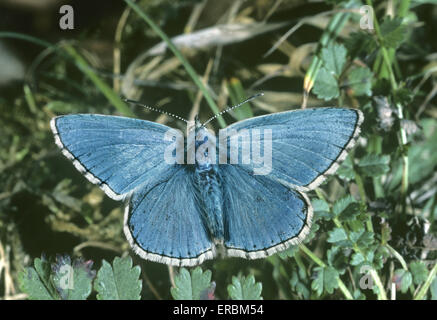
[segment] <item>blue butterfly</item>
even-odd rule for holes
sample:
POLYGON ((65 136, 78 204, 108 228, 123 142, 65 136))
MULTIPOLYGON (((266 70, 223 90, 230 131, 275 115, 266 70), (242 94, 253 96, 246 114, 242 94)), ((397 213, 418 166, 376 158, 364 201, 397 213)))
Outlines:
MULTIPOLYGON (((50 120, 56 143, 62 152, 89 181, 99 186, 111 199, 127 201, 124 217, 124 232, 134 251, 144 259, 177 266, 194 266, 219 255, 252 259, 266 257, 300 243, 310 231, 313 211, 310 201, 305 193, 318 187, 329 175, 334 173, 357 140, 363 118, 362 112, 354 109, 332 108, 317 108, 283 112, 261 116, 237 122, 219 132, 225 134, 225 150, 230 151, 229 144, 236 135, 245 130, 256 132, 262 143, 266 143, 264 132, 270 132, 271 152, 271 164, 265 174, 256 174, 257 164, 249 161, 230 161, 229 152, 225 152, 227 163, 215 162, 218 155, 209 148, 202 154, 208 156, 205 161, 188 164, 184 156, 174 163, 164 161, 164 155, 176 140, 164 138, 172 128, 149 121, 123 117, 92 114, 83 114, 59 116, 50 120)), ((194 130, 196 139, 195 148, 199 149, 203 142, 213 140, 212 133, 197 121, 194 130)), ((255 149, 242 142, 236 145, 239 154, 249 153, 249 160, 254 158, 255 149)))

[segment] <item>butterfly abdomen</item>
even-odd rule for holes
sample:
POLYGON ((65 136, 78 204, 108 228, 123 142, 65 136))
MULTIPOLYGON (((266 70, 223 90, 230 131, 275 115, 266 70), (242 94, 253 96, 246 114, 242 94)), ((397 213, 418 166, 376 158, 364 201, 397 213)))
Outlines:
POLYGON ((196 196, 198 199, 202 215, 202 219, 210 235, 211 239, 216 243, 222 243, 224 236, 224 230, 222 206, 222 192, 218 172, 218 166, 210 164, 208 165, 196 165, 193 177, 194 177, 194 184, 196 188, 196 196))

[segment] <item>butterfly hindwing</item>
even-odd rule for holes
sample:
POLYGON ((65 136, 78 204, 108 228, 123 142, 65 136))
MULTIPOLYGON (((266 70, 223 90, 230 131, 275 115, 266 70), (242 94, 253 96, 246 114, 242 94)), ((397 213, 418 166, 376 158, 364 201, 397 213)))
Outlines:
POLYGON ((125 233, 135 252, 145 259, 178 266, 190 266, 199 264, 208 259, 212 259, 215 255, 214 249, 201 218, 199 204, 196 199, 191 173, 188 168, 179 168, 175 166, 167 180, 149 189, 143 188, 132 195, 125 213, 125 233))
POLYGON ((170 142, 164 141, 163 136, 169 127, 153 122, 137 119, 123 117, 87 114, 60 116, 52 119, 51 126, 56 142, 66 157, 73 161, 75 166, 89 181, 100 186, 108 196, 116 200, 121 200, 134 189, 145 183, 153 184, 160 180, 170 166, 163 161, 164 150, 170 142))
MULTIPOLYGON (((253 128, 262 132, 269 128, 272 133, 272 157, 271 170, 266 176, 300 191, 306 191, 313 190, 325 180, 326 176, 335 172, 339 165, 346 157, 347 153, 353 146, 358 136, 363 118, 361 111, 353 109, 333 108, 317 108, 276 113, 240 121, 222 130, 241 132, 241 130, 248 130, 253 132, 253 128)), ((239 163, 236 164, 249 172, 253 172, 255 166, 252 160, 250 164, 239 163)), ((243 143, 252 143, 246 139, 246 142, 240 142, 238 152, 243 153, 243 143)), ((253 149, 251 149, 251 159, 253 159, 253 149)))
POLYGON ((225 227, 225 239, 224 244, 227 250, 227 255, 247 258, 251 259, 265 257, 299 243, 309 233, 312 216, 312 207, 306 196, 264 176, 251 174, 237 166, 229 165, 221 165, 220 170, 223 189, 223 199, 225 227))

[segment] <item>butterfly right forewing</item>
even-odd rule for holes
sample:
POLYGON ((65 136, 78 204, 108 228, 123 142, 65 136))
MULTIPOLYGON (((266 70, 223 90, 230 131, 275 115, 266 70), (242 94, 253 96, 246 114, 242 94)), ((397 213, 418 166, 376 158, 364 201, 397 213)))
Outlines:
POLYGON ((164 134, 171 128, 160 124, 143 120, 123 117, 89 114, 59 116, 51 120, 51 127, 54 134, 56 143, 66 157, 70 159, 78 170, 91 182, 98 185, 111 199, 120 200, 126 198, 131 192, 143 184, 152 184, 162 176, 171 165, 162 160, 165 149, 171 142, 163 139, 164 134))

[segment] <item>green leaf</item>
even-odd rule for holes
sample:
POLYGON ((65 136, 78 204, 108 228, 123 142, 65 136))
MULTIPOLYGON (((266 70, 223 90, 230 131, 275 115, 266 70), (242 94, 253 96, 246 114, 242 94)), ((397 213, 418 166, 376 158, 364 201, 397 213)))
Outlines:
POLYGON ((58 298, 58 297, 52 284, 50 279, 51 271, 51 266, 49 261, 43 256, 42 255, 41 259, 37 258, 34 260, 34 264, 35 270, 39 276, 45 287, 49 289, 51 292, 52 296, 58 298))
POLYGON ((319 296, 323 293, 324 285, 324 267, 315 267, 314 270, 316 272, 316 276, 312 282, 311 285, 312 290, 315 290, 318 296, 319 296))
POLYGON ((380 29, 384 44, 385 47, 390 48, 397 48, 406 38, 406 26, 402 25, 402 18, 396 18, 392 19, 388 18, 381 24, 380 29))
POLYGON ((414 283, 418 285, 426 281, 429 272, 425 264, 421 261, 415 261, 410 263, 409 268, 412 274, 414 283))
POLYGON ((291 246, 287 249, 283 251, 277 253, 280 258, 284 260, 286 260, 291 257, 295 257, 294 256, 299 250, 299 246, 297 245, 293 246, 291 246))
POLYGON ((322 67, 319 71, 316 78, 314 86, 313 91, 317 96, 318 98, 326 100, 330 100, 338 97, 340 92, 339 91, 338 82, 331 73, 322 67))
POLYGON ((349 54, 352 58, 356 57, 362 53, 366 53, 368 54, 372 52, 377 48, 377 44, 373 36, 366 32, 355 32, 350 34, 350 36, 346 39, 345 44, 347 48, 349 54))
POLYGON ((344 274, 348 265, 348 263, 347 258, 342 249, 338 246, 334 246, 328 250, 326 255, 328 264, 337 270, 339 274, 344 274))
POLYGON ((182 268, 179 273, 175 277, 175 287, 171 288, 171 294, 175 300, 200 300, 201 293, 210 288, 211 284, 211 277, 212 275, 210 269, 203 272, 200 267, 196 267, 191 273, 186 269, 182 268))
POLYGON ((433 300, 437 300, 437 277, 435 277, 430 286, 431 298, 433 300))
POLYGON ((32 300, 51 300, 58 299, 58 297, 54 297, 44 283, 40 276, 34 268, 30 267, 19 273, 18 278, 20 288, 23 292, 28 294, 28 298, 32 300))
POLYGON ((52 271, 51 280, 59 295, 64 300, 86 300, 91 293, 92 289, 92 282, 95 276, 95 272, 91 269, 93 264, 91 261, 85 262, 80 259, 76 259, 73 263, 68 255, 63 256, 59 255, 56 258, 56 262, 52 266, 52 271))
POLYGON ((370 69, 366 67, 357 67, 350 71, 348 75, 348 84, 353 91, 355 96, 372 96, 372 79, 373 75, 370 69))
POLYGON ((330 220, 332 217, 332 213, 331 215, 329 205, 326 201, 319 199, 315 199, 310 202, 312 203, 315 216, 319 219, 322 218, 325 220, 330 220))
POLYGON ((311 242, 314 237, 316 236, 317 232, 320 228, 320 226, 317 222, 313 222, 310 228, 310 231, 306 238, 303 241, 303 243, 307 243, 311 242))
POLYGON ((349 237, 352 242, 357 244, 359 248, 365 249, 372 245, 374 241, 374 233, 363 230, 365 229, 361 229, 357 231, 350 232, 349 237))
POLYGON ((292 271, 292 275, 289 282, 292 289, 295 292, 303 297, 303 299, 309 299, 310 295, 310 291, 308 287, 308 278, 306 274, 306 271, 299 267, 293 267, 292 265, 293 270, 292 271))
POLYGON ((353 220, 360 212, 360 205, 355 200, 352 196, 348 195, 348 196, 342 198, 336 201, 333 207, 333 211, 334 215, 338 217, 340 220, 344 221, 353 220))
POLYGON ((329 236, 327 240, 328 242, 333 243, 334 243, 346 240, 348 239, 345 230, 341 228, 336 228, 329 232, 329 236))
POLYGON ((94 286, 97 293, 97 300, 139 300, 142 287, 142 282, 139 278, 141 271, 139 266, 132 267, 132 259, 128 257, 123 258, 115 257, 112 267, 107 261, 103 260, 102 265, 97 274, 94 286))
POLYGON ((340 178, 347 181, 352 180, 355 176, 355 174, 353 164, 351 159, 352 158, 348 156, 345 160, 340 166, 336 173, 338 176, 340 178))
POLYGON ((358 238, 358 239, 356 242, 359 247, 364 249, 365 248, 369 247, 374 241, 374 233, 366 231, 358 238))
POLYGON ((331 294, 334 289, 338 288, 338 283, 339 273, 333 267, 327 266, 329 267, 318 267, 314 268, 315 273, 316 271, 316 276, 311 285, 311 288, 316 291, 319 296, 325 291, 331 294))
POLYGON ((341 74, 343 70, 344 66, 346 62, 346 58, 347 50, 343 45, 339 44, 334 44, 322 49, 321 54, 321 58, 325 67, 327 71, 334 75, 338 78, 341 74))
POLYGON ((361 172, 365 175, 371 177, 377 177, 388 172, 390 169, 389 165, 390 161, 390 155, 384 155, 368 154, 361 159, 358 165, 361 172))
POLYGON ((232 284, 228 285, 227 289, 229 295, 232 300, 262 300, 261 294, 262 290, 262 284, 259 282, 255 282, 255 279, 253 275, 249 275, 247 278, 243 276, 239 278, 232 276, 232 284))
POLYGON ((409 287, 411 286, 412 282, 412 276, 410 272, 403 269, 399 269, 394 272, 394 280, 397 285, 397 288, 400 289, 402 293, 406 293, 409 287))
POLYGON ((398 89, 393 92, 393 102, 396 104, 401 103, 399 104, 405 105, 410 104, 413 100, 415 96, 415 94, 412 90, 408 88, 403 87, 398 89))
POLYGON ((376 270, 382 269, 386 261, 391 255, 390 251, 384 246, 378 246, 376 250, 374 251, 369 251, 367 255, 368 259, 368 261, 372 262, 376 270))
POLYGON ((87 299, 91 292, 92 287, 92 283, 95 273, 92 269, 92 261, 84 262, 80 259, 75 260, 72 264, 71 258, 67 255, 64 256, 58 255, 55 263, 50 264, 48 260, 43 257, 41 259, 37 258, 34 261, 34 267, 27 268, 19 274, 19 282, 21 290, 29 295, 29 299, 36 300, 56 300, 60 299, 69 300, 83 300, 87 299))
POLYGON ((360 229, 356 231, 353 231, 349 233, 350 240, 355 243, 357 243, 357 242, 361 236, 362 236, 365 231, 363 228, 360 229))
POLYGON ((360 253, 353 253, 351 259, 350 264, 354 266, 357 266, 364 262, 365 260, 364 256, 360 253))
POLYGON ((332 267, 329 267, 325 268, 324 278, 325 290, 329 293, 333 293, 334 289, 338 288, 338 282, 339 274, 337 270, 332 267))
POLYGON ((338 200, 334 203, 332 211, 336 217, 340 215, 351 203, 355 203, 356 202, 354 198, 350 195, 348 195, 338 200))

